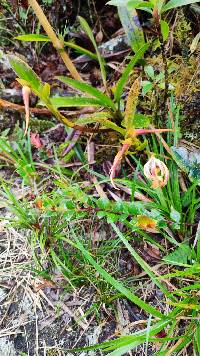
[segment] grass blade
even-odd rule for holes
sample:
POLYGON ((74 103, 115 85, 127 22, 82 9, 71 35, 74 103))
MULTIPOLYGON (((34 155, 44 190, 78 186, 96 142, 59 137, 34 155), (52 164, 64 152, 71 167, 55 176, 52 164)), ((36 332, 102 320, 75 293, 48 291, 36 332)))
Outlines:
POLYGON ((76 247, 81 251, 84 256, 88 261, 101 275, 104 279, 116 289, 124 295, 131 301, 149 314, 151 314, 156 317, 164 318, 163 314, 161 313, 156 309, 142 300, 133 293, 121 283, 114 278, 97 263, 90 254, 78 240, 76 236, 74 236, 74 238, 76 242, 76 247))
POLYGON ((132 247, 115 224, 111 222, 111 225, 118 236, 122 241, 129 251, 134 258, 140 265, 149 276, 152 280, 165 295, 171 297, 170 293, 169 292, 162 283, 159 282, 156 276, 153 272, 149 266, 137 253, 132 247))

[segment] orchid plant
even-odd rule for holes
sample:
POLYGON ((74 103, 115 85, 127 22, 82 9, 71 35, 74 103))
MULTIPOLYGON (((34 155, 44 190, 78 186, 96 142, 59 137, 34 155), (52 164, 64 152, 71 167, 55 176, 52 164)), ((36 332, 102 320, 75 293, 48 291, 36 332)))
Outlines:
MULTIPOLYGON (((150 118, 137 112, 136 110, 141 84, 141 78, 137 78, 132 85, 128 94, 126 101, 126 106, 122 101, 123 89, 136 63, 141 59, 148 48, 149 44, 144 44, 135 54, 131 59, 114 88, 114 99, 111 94, 112 92, 106 77, 106 65, 104 59, 101 57, 92 32, 86 20, 80 17, 79 18, 81 26, 90 39, 96 51, 96 57, 99 62, 104 90, 103 92, 87 83, 85 83, 77 72, 68 56, 63 53, 64 49, 61 45, 61 41, 56 37, 50 24, 36 0, 31 0, 30 4, 33 8, 48 36, 44 41, 52 40, 54 47, 58 49, 64 62, 71 74, 72 78, 60 76, 56 79, 78 91, 82 95, 72 96, 51 96, 51 86, 47 83, 43 83, 33 70, 23 61, 15 56, 9 56, 10 63, 13 69, 18 76, 17 80, 22 86, 22 91, 24 102, 24 108, 26 115, 26 124, 25 133, 27 133, 30 112, 29 103, 29 96, 32 91, 40 100, 40 104, 44 105, 57 119, 67 126, 82 132, 87 132, 104 131, 108 129, 114 130, 122 136, 122 146, 115 158, 111 169, 110 176, 113 186, 116 187, 113 181, 117 167, 119 166, 122 159, 128 153, 131 148, 135 151, 141 150, 145 148, 146 142, 141 142, 138 138, 139 135, 170 131, 170 129, 148 129, 150 122, 150 118), (93 107, 93 112, 89 114, 80 115, 74 122, 61 113, 60 108, 77 107, 87 107, 85 106, 93 107), (99 123, 99 129, 87 125, 99 123), (125 106, 125 111, 120 109, 125 106), (122 124, 116 124, 119 120, 122 124)), ((23 40, 37 40, 27 35, 23 36, 23 40)))

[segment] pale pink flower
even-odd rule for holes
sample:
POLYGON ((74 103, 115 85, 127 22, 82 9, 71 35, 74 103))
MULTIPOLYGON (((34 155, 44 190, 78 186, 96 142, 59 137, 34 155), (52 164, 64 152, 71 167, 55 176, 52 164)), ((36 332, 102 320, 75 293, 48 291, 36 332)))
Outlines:
MULTIPOLYGON (((115 189, 118 189, 114 183, 113 179, 115 178, 115 175, 118 168, 119 168, 124 155, 126 155, 129 149, 134 142, 134 140, 137 136, 142 135, 156 133, 160 133, 174 131, 171 129, 154 129, 156 128, 150 129, 137 129, 133 128, 129 130, 128 131, 126 137, 127 137, 124 142, 121 149, 117 154, 112 165, 110 173, 110 179, 112 184, 115 189)), ((153 184, 157 186, 155 187, 162 186, 162 179, 159 184, 154 183, 153 184)), ((167 170, 167 167, 161 161, 157 160, 159 162, 165 166, 167 170)), ((159 182, 158 178, 156 178, 156 182, 158 180, 159 182)))
POLYGON ((25 109, 26 120, 25 133, 23 134, 26 134, 27 133, 29 124, 30 116, 29 102, 31 90, 30 89, 28 86, 23 86, 22 89, 22 93, 25 109))
POLYGON ((152 181, 152 188, 156 189, 159 187, 164 187, 167 183, 169 179, 169 171, 166 165, 160 160, 152 156, 144 166, 144 174, 148 179, 152 181))

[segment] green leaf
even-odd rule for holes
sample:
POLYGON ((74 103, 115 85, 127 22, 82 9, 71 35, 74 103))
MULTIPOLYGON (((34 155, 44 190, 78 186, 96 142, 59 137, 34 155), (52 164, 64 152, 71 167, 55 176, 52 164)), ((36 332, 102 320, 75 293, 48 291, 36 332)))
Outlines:
POLYGON ((171 9, 178 7, 187 5, 199 2, 198 0, 171 0, 169 1, 162 7, 161 12, 163 13, 171 9))
POLYGON ((148 76, 152 79, 154 79, 155 75, 153 67, 150 65, 148 65, 144 67, 144 70, 147 75, 148 76))
POLYGON ((145 128, 149 126, 150 124, 150 117, 147 116, 139 113, 135 113, 133 120, 133 126, 136 128, 145 128))
POLYGON ((152 7, 153 6, 150 2, 141 0, 128 0, 127 5, 128 8, 135 8, 142 5, 143 6, 148 6, 152 7))
MULTIPOLYGON (((161 82, 163 83, 159 83, 158 86, 160 88, 164 90, 165 88, 165 82, 161 82)), ((170 83, 169 82, 168 90, 173 90, 176 88, 170 83)))
POLYGON ((126 67, 119 80, 116 85, 116 87, 114 95, 116 101, 119 102, 120 102, 123 90, 130 73, 135 65, 143 56, 146 50, 148 49, 149 45, 147 42, 143 47, 140 48, 137 52, 132 58, 129 63, 126 67))
POLYGON ((163 293, 167 296, 170 294, 164 285, 159 281, 157 277, 154 273, 153 271, 144 260, 145 259, 141 258, 129 243, 127 240, 115 224, 111 222, 111 225, 118 236, 124 244, 129 251, 133 257, 142 268, 150 277, 155 284, 156 285, 158 286, 163 293))
POLYGON ((128 10, 132 10, 133 8, 136 9, 140 9, 144 11, 148 12, 152 14, 152 9, 153 11, 154 5, 150 2, 146 1, 129 0, 127 4, 127 6, 128 10))
POLYGON ((70 86, 82 92, 89 94, 94 97, 101 101, 102 105, 105 106, 111 107, 114 110, 116 110, 115 105, 111 99, 106 95, 102 93, 102 92, 88 84, 81 82, 75 80, 67 77, 61 76, 55 78, 70 86))
POLYGON ((106 75, 104 59, 101 56, 96 43, 95 39, 91 30, 86 20, 80 16, 78 16, 78 18, 80 22, 81 26, 84 30, 88 36, 92 43, 95 49, 98 59, 101 71, 102 78, 105 89, 106 87, 106 75))
POLYGON ((161 28, 161 32, 163 39, 164 43, 167 39, 169 34, 169 26, 167 22, 163 20, 161 20, 160 23, 161 28))
POLYGON ((132 49, 135 53, 145 44, 144 36, 142 27, 141 27, 139 19, 136 11, 134 8, 132 11, 128 10, 126 6, 120 6, 119 8, 118 6, 118 11, 120 19, 121 22, 128 40, 128 42, 132 49))
POLYGON ((32 42, 50 42, 50 40, 48 36, 39 34, 25 34, 27 35, 22 35, 14 37, 14 39, 21 40, 19 41, 32 42))
POLYGON ((49 99, 50 95, 50 92, 51 88, 49 84, 47 83, 45 83, 42 90, 41 96, 47 98, 45 99, 49 99))
POLYGON ((200 155, 198 151, 190 152, 184 147, 178 147, 172 146, 171 149, 173 153, 173 157, 178 166, 185 172, 188 174, 190 179, 197 184, 200 185, 200 155))
POLYGON ((154 8, 156 8, 157 6, 159 16, 161 14, 161 10, 163 6, 163 4, 167 1, 165 0, 154 0, 156 1, 152 0, 152 3, 154 3, 154 8))
POLYGON ((85 106, 102 106, 102 103, 98 100, 93 98, 83 97, 53 97, 49 99, 51 100, 50 101, 53 106, 57 108, 64 107, 68 107, 85 106))
MULTIPOLYGON (((105 351, 108 351, 115 350, 113 354, 114 355, 121 355, 123 354, 118 352, 122 352, 122 348, 124 348, 125 347, 128 352, 130 350, 137 345, 142 343, 146 340, 147 328, 144 329, 140 330, 130 335, 124 336, 122 336, 118 338, 103 342, 99 344, 75 349, 73 349, 74 352, 95 350, 96 349, 101 349, 105 351)), ((167 326, 170 321, 171 320, 162 320, 157 322, 152 325, 149 331, 149 336, 152 337, 158 333, 160 331, 167 326)))
POLYGON ((191 249, 189 245, 184 243, 185 244, 182 244, 174 251, 163 258, 163 259, 166 263, 177 264, 187 264, 189 259, 191 258, 191 249))
POLYGON ((170 218, 175 222, 178 224, 180 224, 181 218, 181 214, 176 210, 175 210, 173 206, 171 206, 170 218))
POLYGON ((142 94, 144 95, 148 93, 149 91, 153 89, 153 83, 149 81, 142 81, 142 88, 143 86, 142 90, 142 94))
POLYGON ((160 72, 157 76, 156 74, 155 81, 157 83, 162 80, 163 80, 165 76, 164 72, 160 72))
MULTIPOLYGON (((34 42, 51 42, 51 41, 48 36, 39 34, 29 34, 25 35, 21 35, 14 38, 21 41, 34 42)), ((64 41, 64 45, 66 46, 74 49, 78 52, 84 55, 86 55, 96 60, 98 60, 98 58, 96 54, 88 50, 83 48, 84 47, 79 46, 72 42, 68 41, 64 41)))
POLYGON ((77 52, 87 56, 98 61, 98 58, 96 54, 76 44, 72 42, 68 41, 63 43, 65 44, 64 45, 71 48, 75 49, 77 52))
POLYGON ((152 8, 153 10, 154 6, 153 2, 146 1, 140 0, 112 0, 107 3, 108 5, 121 6, 127 7, 128 10, 136 9, 140 9, 146 11, 150 13, 152 13, 152 8))
POLYGON ((194 336, 194 342, 196 351, 196 355, 200 355, 200 326, 198 323, 194 336))
POLYGON ((10 64, 12 68, 19 77, 21 79, 25 81, 30 85, 31 89, 35 91, 37 93, 42 91, 43 87, 42 83, 40 79, 37 75, 31 68, 28 64, 19 58, 13 55, 9 55, 8 57, 10 64))
POLYGON ((120 6, 126 6, 129 0, 110 0, 112 1, 108 1, 107 4, 107 5, 120 6))

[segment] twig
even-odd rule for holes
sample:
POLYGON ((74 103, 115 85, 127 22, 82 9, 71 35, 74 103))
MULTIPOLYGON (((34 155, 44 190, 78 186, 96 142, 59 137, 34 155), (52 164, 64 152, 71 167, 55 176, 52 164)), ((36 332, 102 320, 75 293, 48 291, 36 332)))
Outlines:
MULTIPOLYGON (((15 104, 11 103, 11 102, 0 99, 0 108, 17 111, 21 112, 25 112, 25 108, 23 105, 15 104)), ((108 128, 102 129, 104 128, 89 128, 84 126, 76 125, 74 123, 73 129, 81 131, 82 133, 84 132, 88 133, 103 132, 108 132, 113 131, 112 129, 108 128)), ((30 108, 30 112, 38 114, 42 114, 55 116, 50 110, 46 109, 30 108)), ((61 113, 60 115, 62 118, 61 122, 65 124, 65 120, 66 118, 61 113)))

